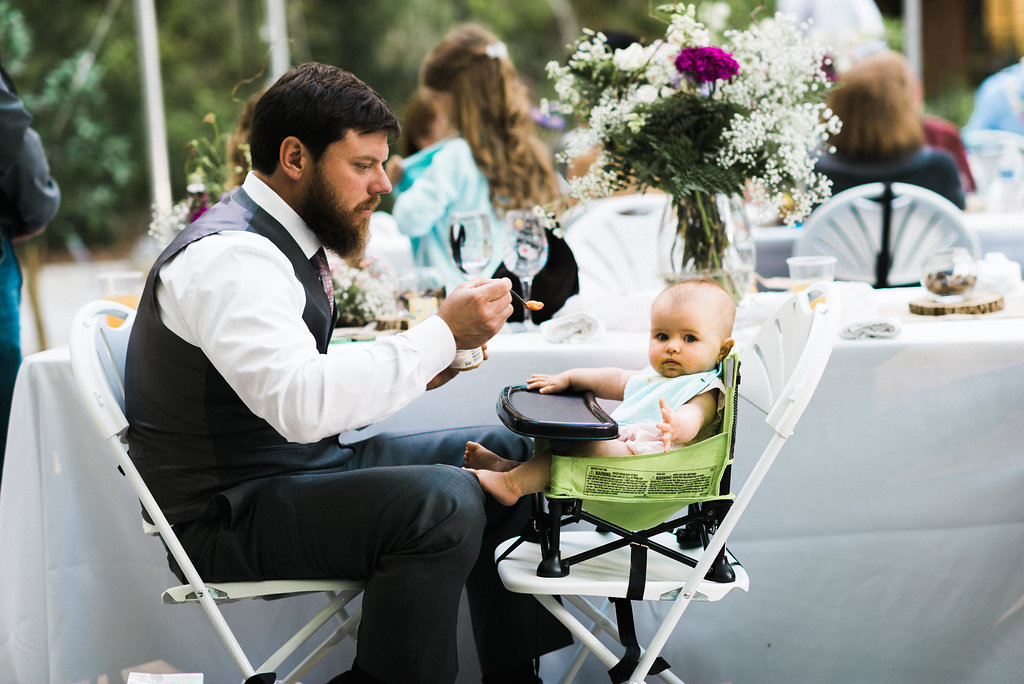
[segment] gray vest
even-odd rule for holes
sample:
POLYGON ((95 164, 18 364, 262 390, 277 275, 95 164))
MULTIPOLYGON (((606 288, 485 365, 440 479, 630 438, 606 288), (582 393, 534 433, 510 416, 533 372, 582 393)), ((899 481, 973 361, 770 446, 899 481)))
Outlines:
POLYGON ((219 494, 232 509, 240 505, 271 476, 341 466, 345 459, 333 436, 312 444, 290 443, 269 424, 249 410, 199 348, 183 341, 165 326, 158 315, 155 292, 156 275, 163 264, 190 243, 223 230, 249 230, 270 239, 290 261, 307 297, 302 317, 322 353, 326 353, 334 321, 317 271, 287 231, 241 189, 216 205, 178 235, 156 260, 146 283, 128 347, 125 374, 126 414, 130 424, 128 439, 130 455, 172 524, 200 518, 219 494))

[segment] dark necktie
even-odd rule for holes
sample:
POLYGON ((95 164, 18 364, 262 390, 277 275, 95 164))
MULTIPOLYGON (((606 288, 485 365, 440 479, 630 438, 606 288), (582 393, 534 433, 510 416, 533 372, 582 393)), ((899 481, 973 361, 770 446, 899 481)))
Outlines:
POLYGON ((333 288, 332 278, 324 248, 322 246, 309 260, 317 270, 320 278, 323 289, 327 297, 332 311, 334 307, 333 288))

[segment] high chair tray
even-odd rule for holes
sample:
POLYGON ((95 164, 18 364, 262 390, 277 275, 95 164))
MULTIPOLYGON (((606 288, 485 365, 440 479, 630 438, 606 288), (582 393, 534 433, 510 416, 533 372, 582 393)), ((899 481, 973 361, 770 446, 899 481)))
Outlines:
POLYGON ((532 437, 565 440, 599 440, 612 439, 618 436, 618 425, 598 403, 592 392, 568 392, 556 394, 541 394, 527 389, 525 385, 505 387, 500 396, 496 409, 499 417, 505 426, 516 433, 532 437))

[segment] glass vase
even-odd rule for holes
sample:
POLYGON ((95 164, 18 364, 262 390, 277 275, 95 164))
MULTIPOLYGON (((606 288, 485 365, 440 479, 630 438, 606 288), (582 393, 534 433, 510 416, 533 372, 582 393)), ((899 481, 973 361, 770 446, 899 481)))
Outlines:
POLYGON ((756 253, 741 197, 707 192, 696 192, 684 197, 673 197, 666 203, 658 238, 658 266, 660 276, 666 284, 699 278, 710 278, 722 285, 738 304, 754 286, 756 253))

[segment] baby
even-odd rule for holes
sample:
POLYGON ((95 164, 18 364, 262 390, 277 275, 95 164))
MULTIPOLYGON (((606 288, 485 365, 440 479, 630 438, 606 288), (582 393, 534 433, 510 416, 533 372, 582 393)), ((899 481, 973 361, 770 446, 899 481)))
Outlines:
MULTIPOLYGON (((619 425, 619 439, 582 442, 571 451, 572 456, 609 457, 665 451, 713 436, 720 419, 720 411, 724 398, 724 387, 718 375, 718 365, 734 347, 731 333, 735 315, 735 302, 721 286, 710 280, 692 280, 670 285, 655 298, 652 307, 648 358, 651 365, 641 371, 612 368, 576 368, 554 375, 532 375, 526 386, 542 393, 589 390, 602 399, 623 401, 611 415, 619 425)), ((477 475, 484 490, 504 505, 511 505, 524 495, 543 491, 550 482, 551 452, 539 453, 523 464, 503 458, 474 442, 466 443, 465 465, 477 475)))

